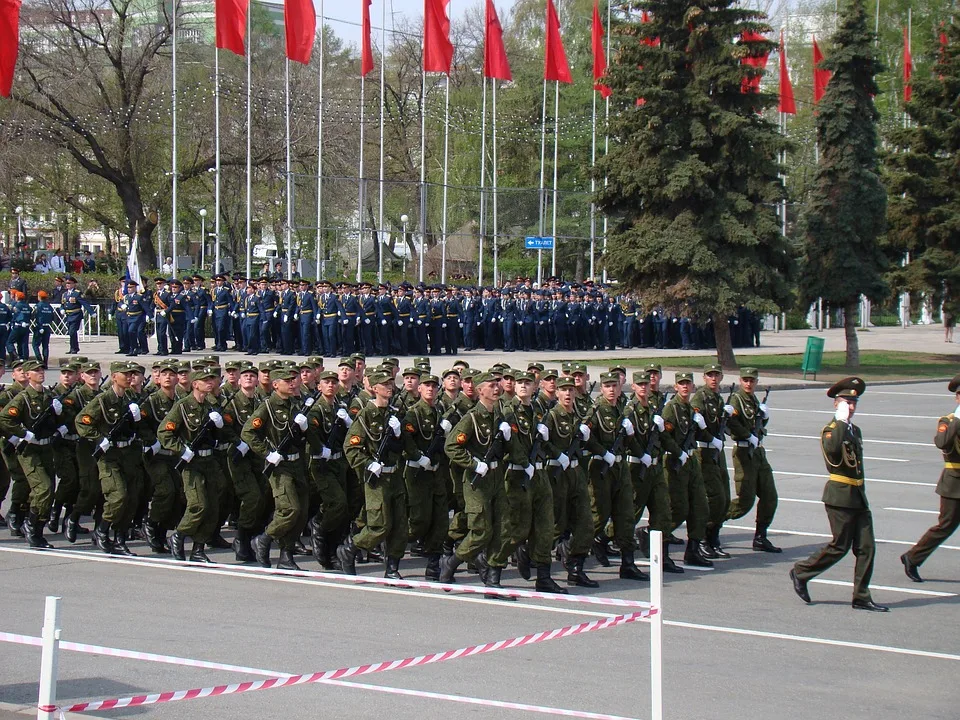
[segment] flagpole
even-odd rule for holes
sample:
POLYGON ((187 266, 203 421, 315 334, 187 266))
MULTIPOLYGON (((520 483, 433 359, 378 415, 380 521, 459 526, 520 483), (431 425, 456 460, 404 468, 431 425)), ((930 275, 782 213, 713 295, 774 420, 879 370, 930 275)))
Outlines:
POLYGON ((497 284, 498 272, 498 182, 497 127, 496 123, 497 115, 497 79, 491 79, 492 101, 492 196, 493 203, 492 210, 492 227, 493 273, 492 278, 493 284, 497 284))
POLYGON ((247 135, 246 156, 246 277, 250 278, 252 271, 252 84, 251 79, 252 37, 251 33, 252 21, 252 3, 249 4, 247 15, 247 62, 246 73, 247 89, 246 124, 247 135))
POLYGON ((483 286, 483 262, 484 240, 486 229, 486 200, 485 196, 486 146, 487 93, 487 78, 483 76, 482 103, 481 148, 480 175, 480 193, 479 204, 480 208, 479 231, 478 276, 478 285, 483 286))
MULTIPOLYGON (((539 188, 539 211, 538 234, 541 238, 544 234, 545 218, 545 153, 546 131, 545 127, 546 121, 546 79, 544 79, 543 84, 541 135, 540 169, 539 188)), ((538 261, 537 274, 537 283, 542 286, 542 249, 538 249, 537 254, 538 261)))
POLYGON ((358 198, 358 235, 356 281, 360 282, 362 278, 362 247, 364 223, 364 202, 365 190, 364 167, 365 118, 365 76, 361 75, 360 92, 360 128, 358 198))
POLYGON ((449 75, 447 73, 445 87, 444 144, 443 181, 442 212, 441 243, 441 282, 446 282, 447 219, 448 199, 448 166, 449 144, 449 75))
POLYGON ((215 227, 214 231, 215 237, 215 258, 214 275, 220 272, 220 239, 221 221, 220 214, 221 192, 220 132, 220 99, 219 76, 219 48, 215 46, 215 227))
POLYGON ((553 170, 552 205, 552 228, 551 233, 553 237, 553 245, 551 253, 551 275, 555 277, 557 273, 556 266, 556 259, 557 239, 556 235, 557 203, 558 165, 558 142, 559 120, 559 81, 555 81, 555 105, 554 128, 554 147, 553 170))
POLYGON ((596 207, 594 198, 596 189, 595 175, 594 173, 596 161, 596 98, 597 92, 595 88, 592 92, 592 122, 591 145, 591 191, 590 214, 590 243, 589 274, 591 279, 595 279, 595 254, 596 232, 596 220, 595 213, 596 207))
POLYGON ((175 279, 178 271, 177 250, 178 220, 178 164, 177 125, 177 24, 176 20, 177 12, 177 0, 173 0, 172 9, 172 172, 172 257, 173 265, 172 274, 175 279))
POLYGON ((426 142, 426 104, 427 100, 426 89, 426 71, 422 69, 421 90, 421 138, 420 157, 421 161, 420 174, 420 236, 418 264, 418 281, 422 283, 424 279, 424 251, 426 243, 425 237, 426 233, 426 210, 427 206, 426 197, 426 168, 425 164, 426 142))
MULTIPOLYGON (((604 260, 604 264, 602 272, 602 282, 607 283, 606 255, 607 245, 608 217, 604 213, 603 220, 603 230, 602 253, 604 260)), ((609 96, 604 98, 605 106, 605 123, 604 156, 607 157, 609 150, 609 123, 610 101, 609 96)), ((609 34, 611 26, 611 12, 612 3, 607 3, 607 29, 609 34)), ((610 66, 610 43, 608 39, 605 50, 606 56, 606 66, 610 66)), ((608 178, 605 174, 604 181, 604 189, 608 184, 608 178)))
POLYGON ((286 218, 285 241, 287 256, 287 279, 292 276, 292 235, 293 213, 291 151, 290 124, 290 60, 286 57, 285 62, 285 134, 286 156, 286 218))
POLYGON ((385 63, 387 39, 386 34, 385 10, 386 0, 381 1, 381 25, 382 39, 380 73, 380 87, 379 100, 380 106, 379 129, 379 189, 377 243, 378 269, 378 282, 383 282, 383 262, 384 240, 383 236, 384 220, 384 120, 385 98, 385 63))
POLYGON ((322 183, 323 171, 322 158, 323 136, 323 102, 324 80, 324 1, 320 0, 320 51, 318 113, 318 129, 317 144, 318 154, 316 220, 317 227, 316 238, 316 280, 321 279, 321 256, 323 229, 322 224, 322 183))

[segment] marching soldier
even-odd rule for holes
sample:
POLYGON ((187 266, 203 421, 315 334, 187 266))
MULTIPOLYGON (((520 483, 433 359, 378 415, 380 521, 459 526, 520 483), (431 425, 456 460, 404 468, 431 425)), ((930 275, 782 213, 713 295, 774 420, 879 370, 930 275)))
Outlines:
POLYGON ((704 367, 704 385, 697 389, 691 400, 694 411, 704 418, 706 427, 698 432, 697 451, 707 497, 709 513, 705 538, 701 545, 701 554, 710 559, 731 557, 723 549, 720 542, 720 530, 726 518, 731 501, 729 479, 724 450, 725 429, 728 417, 733 414, 735 408, 725 403, 718 389, 723 376, 722 367, 716 363, 704 367))
MULTIPOLYGON (((76 458, 79 490, 72 502, 70 497, 64 499, 66 514, 65 537, 71 544, 76 542, 78 534, 86 534, 90 531, 80 525, 81 518, 87 514, 93 513, 96 508, 102 507, 103 499, 97 464, 93 457, 95 446, 77 432, 76 421, 81 410, 100 392, 101 382, 101 369, 99 363, 86 361, 80 363, 80 382, 71 392, 64 401, 64 423, 68 426, 67 440, 74 434, 76 438, 76 458)), ((100 519, 95 517, 95 524, 100 519)))
MULTIPOLYGON (((69 358, 62 358, 60 362, 60 381, 53 391, 55 395, 62 404, 61 422, 68 430, 57 444, 54 459, 57 480, 53 506, 50 512, 48 526, 53 533, 60 532, 61 522, 61 514, 64 508, 72 505, 79 491, 79 485, 76 452, 76 442, 78 437, 71 428, 72 423, 68 423, 68 411, 65 400, 79 381, 79 364, 71 362, 69 358)), ((0 498, 5 497, 5 490, 0 483, 0 498)))
POLYGON ((865 383, 860 377, 849 377, 835 383, 827 392, 828 397, 834 399, 835 418, 821 430, 821 446, 829 475, 822 497, 833 535, 832 541, 805 560, 797 562, 789 573, 795 592, 807 604, 812 603, 807 586, 809 581, 841 560, 853 546, 855 559, 852 608, 876 612, 887 612, 890 608, 874 603, 869 588, 875 558, 875 541, 872 518, 864 486, 862 430, 851 422, 858 403, 865 390, 865 383))

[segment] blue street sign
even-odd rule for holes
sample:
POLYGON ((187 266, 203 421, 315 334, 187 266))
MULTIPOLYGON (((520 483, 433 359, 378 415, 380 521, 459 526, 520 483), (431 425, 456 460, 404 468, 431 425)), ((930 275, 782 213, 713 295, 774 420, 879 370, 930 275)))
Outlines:
POLYGON ((525 249, 532 250, 552 250, 554 246, 554 237, 548 237, 530 236, 525 238, 525 249))

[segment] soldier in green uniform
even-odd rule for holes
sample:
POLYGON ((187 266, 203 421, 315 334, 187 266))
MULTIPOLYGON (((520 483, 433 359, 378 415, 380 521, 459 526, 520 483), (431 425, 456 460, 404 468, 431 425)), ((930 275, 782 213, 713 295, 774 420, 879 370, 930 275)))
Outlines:
MULTIPOLYGON (((649 557, 649 530, 660 530, 665 538, 672 528, 672 519, 668 488, 662 469, 660 436, 663 419, 657 414, 658 408, 652 406, 649 401, 650 375, 645 371, 635 371, 632 377, 633 400, 627 404, 627 411, 621 424, 626 435, 624 445, 626 466, 634 490, 634 520, 639 523, 645 508, 649 511, 649 528, 637 532, 637 539, 642 551, 644 540, 646 544, 646 556, 649 557)), ((669 542, 663 541, 663 572, 680 573, 685 572, 668 555, 669 542)))
MULTIPOLYGON (((540 373, 539 387, 537 388, 536 397, 533 401, 538 413, 545 415, 557 404, 557 391, 559 374, 556 369, 546 369, 540 373)), ((583 415, 577 415, 582 419, 583 415)))
POLYGON ((549 439, 543 448, 547 459, 546 472, 551 482, 554 500, 555 536, 561 561, 568 573, 567 580, 568 585, 592 588, 599 587, 599 583, 589 577, 583 568, 593 540, 593 523, 585 469, 581 464, 580 448, 584 435, 581 431, 581 422, 575 411, 575 379, 567 377, 557 381, 558 402, 545 416, 549 439))
POLYGON ((51 445, 67 431, 61 419, 63 407, 50 390, 44 387, 45 372, 42 363, 35 361, 26 361, 20 366, 26 377, 26 387, 5 406, 0 414, 0 432, 16 449, 15 456, 26 478, 29 488, 29 512, 22 525, 22 530, 30 546, 36 548, 48 548, 52 547, 43 536, 43 530, 48 518, 54 499, 54 486, 55 472, 51 445))
POLYGON ((808 582, 840 561, 852 547, 855 557, 853 608, 877 612, 888 612, 889 608, 873 602, 869 588, 875 558, 875 540, 872 518, 864 488, 863 443, 861 429, 851 422, 858 403, 865 390, 865 383, 860 377, 848 377, 834 384, 827 392, 828 397, 834 399, 835 418, 821 430, 821 447, 829 475, 822 497, 833 535, 831 542, 806 559, 796 563, 789 573, 795 592, 808 605, 811 601, 807 586, 808 582))
POLYGON ((402 377, 403 387, 396 395, 393 401, 393 405, 401 410, 405 411, 420 400, 419 386, 421 381, 421 371, 414 367, 403 369, 402 377))
MULTIPOLYGON (((468 530, 462 484, 462 473, 452 471, 449 459, 445 452, 439 454, 439 466, 437 473, 446 484, 451 514, 448 529, 448 535, 444 542, 443 554, 448 556, 453 554, 455 545, 465 538, 468 530)), ((468 374, 471 384, 478 371, 468 367, 459 372, 455 368, 444 371, 442 378, 444 385, 444 392, 440 399, 442 414, 441 425, 447 439, 453 428, 474 405, 475 401, 461 391, 461 377, 468 374)))
POLYGON ((176 401, 161 423, 157 435, 162 448, 169 450, 180 464, 186 507, 182 517, 167 542, 174 559, 185 561, 184 543, 187 537, 193 537, 193 545, 190 557, 190 562, 211 563, 205 552, 205 545, 216 535, 219 513, 217 505, 220 465, 213 456, 215 441, 213 430, 224 426, 225 420, 212 394, 213 389, 220 384, 220 367, 205 365, 190 372, 191 393, 176 401))
MULTIPOLYGON (((76 445, 77 435, 70 430, 63 417, 63 423, 67 428, 67 432, 56 444, 56 450, 54 454, 54 462, 57 479, 54 500, 48 523, 48 527, 52 533, 57 533, 61 526, 61 514, 66 504, 72 505, 79 491, 79 485, 76 454, 76 445)), ((62 358, 59 363, 60 381, 54 388, 53 392, 60 402, 62 407, 67 397, 79 380, 79 364, 73 363, 67 358, 62 358)), ((5 494, 5 488, 0 494, 1 499, 5 494)))
POLYGON ((577 416, 582 419, 586 416, 592 404, 588 384, 589 375, 585 364, 581 363, 571 363, 570 373, 575 383, 576 393, 574 401, 577 416))
POLYGON ((600 375, 601 395, 583 421, 586 448, 591 454, 588 464, 588 473, 594 529, 594 553, 600 565, 609 566, 610 562, 607 553, 607 539, 604 533, 608 521, 612 520, 614 537, 621 553, 620 579, 647 580, 648 576, 637 568, 634 562, 635 541, 634 536, 634 489, 624 464, 622 450, 614 445, 622 444, 625 431, 622 426, 623 414, 620 406, 621 380, 618 372, 607 372, 600 375))
POLYGON ((507 511, 503 469, 500 463, 503 456, 503 442, 509 442, 512 431, 499 409, 500 385, 492 373, 484 372, 474 378, 478 394, 478 402, 453 428, 446 438, 444 449, 451 462, 451 472, 461 475, 468 529, 467 535, 451 555, 441 560, 440 582, 453 583, 456 570, 464 562, 474 561, 481 572, 481 579, 487 587, 500 588, 501 575, 504 565, 491 564, 484 554, 499 548, 503 541, 503 525, 507 511))
POLYGON ((937 524, 929 529, 913 547, 900 557, 907 576, 915 582, 923 582, 917 568, 960 526, 960 373, 948 383, 948 390, 954 394, 957 407, 955 411, 939 419, 934 443, 942 452, 944 464, 935 492, 940 496, 940 509, 937 524))
MULTIPOLYGON (((99 363, 86 361, 80 364, 80 384, 74 388, 64 401, 64 422, 68 428, 67 436, 77 434, 76 453, 79 491, 72 505, 67 498, 65 504, 67 520, 64 534, 69 543, 75 543, 78 535, 89 532, 79 524, 83 516, 94 512, 97 508, 102 507, 103 497, 97 464, 93 456, 95 446, 88 440, 82 437, 77 430, 77 422, 80 411, 100 392, 101 382, 101 369, 99 363)), ((95 524, 99 523, 99 518, 95 516, 95 524)))
POLYGON ((398 567, 406 548, 408 532, 407 497, 403 477, 398 466, 401 459, 401 425, 397 410, 390 405, 395 389, 391 373, 387 369, 376 368, 366 374, 372 395, 356 416, 348 431, 343 447, 347 461, 364 483, 365 513, 365 526, 355 535, 349 535, 336 551, 342 569, 347 574, 356 575, 356 558, 361 550, 374 551, 381 542, 385 544, 386 579, 402 579, 398 567))
POLYGON ((737 497, 732 500, 727 516, 728 520, 741 518, 751 510, 756 500, 757 504, 756 529, 753 544, 753 550, 774 553, 782 552, 767 537, 767 530, 773 519, 778 505, 778 496, 772 470, 762 444, 769 418, 767 407, 756 398, 755 391, 758 375, 757 368, 743 368, 741 372, 740 387, 730 402, 733 408, 729 421, 731 437, 736 443, 733 455, 735 470, 735 482, 737 497))
MULTIPOLYGON (((16 448, 8 442, 4 442, 2 450, 3 459, 8 475, 5 486, 1 481, 4 492, 0 499, 6 495, 7 486, 12 486, 7 522, 12 537, 23 537, 22 524, 29 511, 30 486, 17 457, 16 448)), ((19 360, 13 363, 11 371, 13 381, 0 391, 0 404, 5 406, 23 391, 27 383, 26 375, 22 368, 25 361, 19 360)))
POLYGON ((141 419, 138 430, 147 459, 145 464, 151 498, 148 515, 143 525, 143 533, 152 552, 159 554, 168 554, 167 531, 175 527, 183 513, 182 498, 182 483, 174 468, 175 459, 171 451, 163 448, 157 438, 160 424, 176 402, 177 368, 178 363, 174 360, 161 361, 157 369, 156 390, 141 402, 141 419))
POLYGON ((669 490, 673 530, 677 529, 686 521, 688 538, 683 561, 689 565, 701 567, 712 567, 712 562, 703 556, 700 549, 700 541, 704 539, 708 510, 707 500, 698 459, 693 453, 696 435, 699 425, 705 426, 705 420, 699 413, 695 413, 690 403, 693 390, 693 373, 680 372, 675 375, 675 394, 665 406, 663 414, 664 428, 661 439, 668 454, 666 461, 666 474, 669 490))
POLYGON ((708 502, 708 518, 705 538, 700 545, 701 553, 709 559, 730 558, 730 554, 723 550, 720 540, 720 531, 726 518, 731 501, 729 477, 724 450, 726 420, 734 411, 733 406, 726 404, 718 390, 723 377, 722 367, 715 363, 704 367, 704 384, 696 391, 691 399, 692 408, 704 418, 705 427, 697 432, 697 452, 708 502))

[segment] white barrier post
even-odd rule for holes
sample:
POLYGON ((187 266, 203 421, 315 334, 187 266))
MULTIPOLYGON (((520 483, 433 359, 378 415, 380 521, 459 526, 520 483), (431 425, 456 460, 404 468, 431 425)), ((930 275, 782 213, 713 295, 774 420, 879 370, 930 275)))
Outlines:
POLYGON ((650 643, 651 665, 650 669, 651 695, 651 720, 662 720, 663 716, 662 703, 662 667, 663 579, 663 532, 652 530, 650 534, 650 603, 655 612, 650 619, 650 626, 651 638, 650 643))
POLYGON ((45 605, 44 622, 42 630, 42 650, 37 719, 42 720, 55 720, 58 714, 56 703, 56 690, 58 674, 58 657, 60 634, 60 607, 61 597, 47 596, 45 605))

